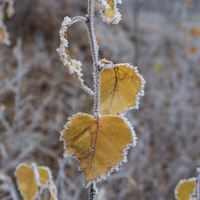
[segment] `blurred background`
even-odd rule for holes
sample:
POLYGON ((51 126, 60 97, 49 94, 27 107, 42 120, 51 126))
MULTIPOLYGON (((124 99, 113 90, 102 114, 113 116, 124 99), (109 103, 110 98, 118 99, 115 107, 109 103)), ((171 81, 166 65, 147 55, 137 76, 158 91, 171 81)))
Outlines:
MULTIPOLYGON (((98 200, 159 200, 174 199, 174 189, 180 179, 196 176, 196 168, 200 166, 200 26, 200 0, 123 0, 122 4, 118 6, 123 20, 117 25, 106 25, 100 17, 99 12, 101 6, 96 0, 95 7, 95 30, 100 49, 99 54, 100 59, 105 58, 116 63, 128 62, 138 66, 140 74, 146 79, 145 96, 140 99, 140 109, 128 112, 127 117, 133 125, 137 135, 137 146, 129 150, 128 162, 124 164, 106 180, 98 183, 99 193, 98 200)), ((22 162, 29 164, 34 161, 38 166, 48 166, 52 171, 54 181, 58 189, 58 200, 87 200, 87 190, 83 186, 83 173, 77 170, 78 162, 70 158, 63 158, 63 142, 59 141, 60 132, 70 116, 79 112, 93 113, 93 100, 91 96, 81 90, 74 79, 63 65, 56 50, 59 45, 59 29, 65 16, 73 17, 79 15, 84 16, 87 11, 87 0, 0 0, 0 97, 0 199, 7 200, 11 199, 15 200, 22 199, 18 191, 14 174, 16 166, 22 162)), ((84 81, 88 86, 93 87, 92 76, 92 61, 86 26, 80 22, 70 28, 68 32, 69 48, 71 57, 83 62, 84 81)), ((48 199, 47 195, 43 194, 43 199, 48 199)))

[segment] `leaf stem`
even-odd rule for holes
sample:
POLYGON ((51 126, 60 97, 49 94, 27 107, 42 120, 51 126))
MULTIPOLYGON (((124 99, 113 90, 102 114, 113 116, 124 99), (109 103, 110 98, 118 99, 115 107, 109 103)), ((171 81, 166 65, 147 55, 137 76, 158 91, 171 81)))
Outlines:
POLYGON ((94 82, 94 116, 97 121, 99 118, 99 113, 100 95, 100 67, 98 63, 98 47, 96 37, 94 31, 94 0, 88 0, 88 13, 86 17, 86 22, 88 29, 89 39, 91 48, 93 64, 94 72, 93 80, 94 82))
POLYGON ((197 200, 200 200, 200 168, 197 168, 197 200))
MULTIPOLYGON (((94 84, 94 116, 97 121, 98 121, 99 117, 99 113, 100 97, 100 67, 98 63, 98 46, 94 30, 94 0, 88 0, 88 13, 86 16, 86 22, 88 29, 89 39, 91 48, 93 64, 94 72, 93 78, 94 84)), ((88 193, 88 199, 91 200, 95 200, 96 195, 96 191, 97 192, 95 188, 94 183, 92 183, 89 188, 88 193)))
POLYGON ((95 200, 96 195, 96 191, 95 188, 94 183, 92 183, 89 188, 88 191, 88 200, 95 200))

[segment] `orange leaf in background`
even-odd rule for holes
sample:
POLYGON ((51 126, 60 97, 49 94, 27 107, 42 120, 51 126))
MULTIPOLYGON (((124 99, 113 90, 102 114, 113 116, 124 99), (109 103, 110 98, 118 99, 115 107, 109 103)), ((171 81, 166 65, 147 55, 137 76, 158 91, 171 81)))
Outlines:
POLYGON ((192 4, 192 0, 183 0, 183 4, 187 6, 190 6, 192 4))
MULTIPOLYGON (((25 164, 20 164, 17 168, 16 173, 15 173, 17 177, 17 182, 22 195, 23 196, 25 200, 31 200, 35 198, 38 192, 38 190, 35 179, 34 173, 31 167, 25 164)), ((50 170, 46 167, 37 167, 37 168, 39 175, 39 179, 41 186, 47 185, 47 181, 52 182, 51 177, 50 170)))
POLYGON ((192 27, 190 30, 190 35, 193 37, 200 37, 200 28, 198 27, 192 27))
POLYGON ((107 175, 109 171, 116 167, 124 159, 125 149, 131 144, 135 144, 135 139, 134 132, 130 126, 126 122, 123 117, 117 116, 106 116, 100 117, 98 121, 92 116, 87 114, 80 113, 71 117, 61 134, 61 138, 64 142, 65 150, 65 155, 71 155, 75 157, 80 161, 82 169, 84 173, 86 186, 88 186, 91 181, 95 181, 107 175))
POLYGON ((106 115, 110 114, 113 115, 125 112, 128 108, 138 108, 139 101, 139 97, 144 95, 144 91, 143 90, 145 81, 142 76, 138 73, 137 68, 134 67, 129 64, 119 64, 113 65, 112 62, 105 60, 101 60, 100 64, 105 66, 101 74, 101 84, 100 107, 100 112, 102 115, 106 115))
POLYGON ((9 34, 6 29, 6 26, 2 23, 4 22, 0 21, 0 41, 4 43, 5 44, 10 45, 11 43, 9 39, 9 34))
POLYGON ((199 49, 195 46, 191 46, 189 49, 189 53, 192 55, 193 55, 197 54, 198 50, 199 49))
POLYGON ((175 198, 178 200, 191 200, 190 196, 194 193, 194 189, 196 188, 196 178, 192 178, 188 179, 185 179, 180 181, 175 189, 175 198))
POLYGON ((103 10, 101 11, 104 22, 105 20, 109 25, 110 23, 117 24, 118 24, 118 23, 121 19, 121 15, 118 11, 117 7, 117 3, 121 1, 115 0, 101 0, 101 2, 103 6, 103 10))

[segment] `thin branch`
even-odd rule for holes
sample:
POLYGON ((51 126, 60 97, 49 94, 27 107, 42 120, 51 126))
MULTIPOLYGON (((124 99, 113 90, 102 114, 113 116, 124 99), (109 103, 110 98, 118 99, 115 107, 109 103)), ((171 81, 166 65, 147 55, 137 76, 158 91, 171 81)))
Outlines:
MULTIPOLYGON (((98 47, 96 37, 94 31, 94 0, 88 0, 88 13, 86 17, 86 22, 88 29, 89 39, 91 48, 93 64, 94 71, 94 75, 93 79, 94 83, 94 116, 97 121, 98 121, 99 117, 99 113, 100 97, 100 67, 98 63, 98 47)), ((89 188, 88 193, 88 199, 91 200, 95 200, 97 192, 97 189, 94 183, 92 183, 89 188)))
POLYGON ((97 189, 95 183, 92 183, 89 188, 88 191, 88 200, 95 200, 97 195, 97 189))
POLYGON ((100 67, 98 64, 98 47, 96 37, 94 31, 94 0, 88 0, 88 13, 86 19, 86 23, 88 28, 89 38, 91 49, 93 62, 94 74, 94 79, 93 77, 94 83, 94 115, 97 120, 98 120, 99 116, 99 112, 100 96, 100 67))
POLYGON ((197 200, 200 200, 200 168, 197 168, 197 200))
POLYGON ((77 16, 72 19, 72 24, 76 23, 80 21, 84 22, 85 24, 86 22, 86 18, 81 16, 77 16))

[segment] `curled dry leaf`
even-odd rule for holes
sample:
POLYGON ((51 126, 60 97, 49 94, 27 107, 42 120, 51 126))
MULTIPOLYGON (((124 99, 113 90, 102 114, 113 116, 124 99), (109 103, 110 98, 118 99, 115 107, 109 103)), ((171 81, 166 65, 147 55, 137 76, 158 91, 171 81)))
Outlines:
POLYGON ((68 27, 72 25, 74 23, 72 19, 67 16, 66 18, 65 16, 63 23, 62 21, 62 26, 59 33, 60 33, 60 38, 61 42, 59 47, 57 50, 63 63, 68 69, 70 74, 73 74, 74 76, 81 88, 90 94, 93 95, 93 91, 85 85, 84 84, 82 77, 82 72, 81 74, 82 69, 81 66, 82 66, 81 62, 71 58, 68 51, 68 47, 67 32, 68 27))
POLYGON ((108 24, 112 23, 114 24, 118 24, 121 19, 121 15, 118 10, 117 5, 117 3, 121 3, 121 1, 119 0, 101 0, 101 2, 103 9, 101 11, 101 15, 103 20, 108 24))
MULTIPOLYGON (((25 200, 32 200, 36 198, 38 191, 33 170, 30 166, 23 163, 17 167, 15 174, 17 177, 17 183, 20 191, 22 195, 25 200)), ((42 187, 43 188, 49 188, 52 200, 54 199, 56 200, 57 199, 56 194, 56 189, 54 184, 52 180, 51 172, 50 172, 49 168, 45 167, 37 167, 38 172, 39 176, 39 180, 42 187)))
POLYGON ((123 161, 126 161, 125 157, 128 147, 135 144, 136 137, 134 132, 132 128, 129 123, 127 123, 126 119, 119 116, 105 116, 101 117, 97 120, 92 116, 87 114, 79 113, 70 118, 64 129, 61 133, 61 138, 64 142, 65 151, 65 155, 69 155, 75 157, 80 161, 82 170, 83 170, 85 177, 85 183, 87 188, 90 183, 105 177, 114 169, 117 169, 118 165, 123 161))
POLYGON ((175 198, 178 200, 191 200, 190 196, 194 193, 194 189, 196 188, 196 178, 191 178, 189 179, 185 179, 180 181, 175 189, 175 198))
POLYGON ((136 67, 131 66, 131 65, 126 63, 122 64, 117 64, 113 65, 113 63, 104 59, 100 61, 100 65, 104 68, 101 74, 101 84, 100 107, 100 112, 102 115, 106 115, 110 114, 113 115, 125 112, 127 109, 138 108, 139 102, 139 98, 144 95, 144 87, 145 81, 143 77, 139 74, 136 67))

